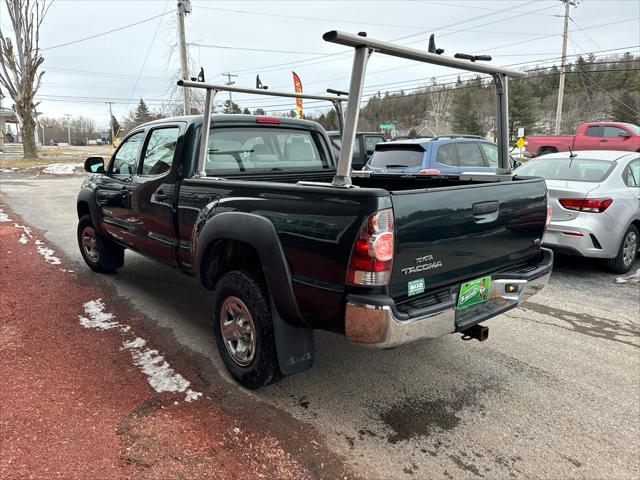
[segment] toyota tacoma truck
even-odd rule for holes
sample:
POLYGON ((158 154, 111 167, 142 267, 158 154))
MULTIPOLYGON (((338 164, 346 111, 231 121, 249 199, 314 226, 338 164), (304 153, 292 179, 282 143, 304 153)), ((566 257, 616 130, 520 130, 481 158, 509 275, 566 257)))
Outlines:
MULTIPOLYGON (((79 250, 90 269, 105 273, 123 266, 125 249, 133 250, 199 279, 202 286, 213 291, 212 323, 220 356, 232 376, 245 387, 255 389, 310 367, 314 359, 314 329, 334 332, 361 346, 388 348, 458 332, 465 338, 487 339, 488 328, 480 323, 516 307, 541 290, 550 277, 554 254, 540 245, 549 217, 545 182, 542 178, 502 175, 349 173, 358 108, 348 108, 340 158, 336 163, 327 133, 316 122, 279 117, 240 115, 210 115, 210 106, 216 91, 245 92, 249 89, 180 80, 180 86, 206 89, 204 115, 160 119, 137 127, 126 135, 108 162, 100 157, 89 157, 84 164, 88 173, 77 198, 79 250)), ((360 105, 358 92, 347 101, 360 105)), ((255 90, 256 94, 278 95, 273 91, 255 90)))
POLYGON ((611 122, 596 122, 579 125, 575 136, 526 136, 526 151, 532 156, 540 156, 545 154, 568 151, 597 150, 640 151, 640 127, 629 123, 611 122))

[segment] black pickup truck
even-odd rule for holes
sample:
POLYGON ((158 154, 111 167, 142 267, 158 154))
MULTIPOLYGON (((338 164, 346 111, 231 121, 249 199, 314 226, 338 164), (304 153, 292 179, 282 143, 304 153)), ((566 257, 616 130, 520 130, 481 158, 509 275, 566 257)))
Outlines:
POLYGON ((538 178, 516 178, 501 182, 497 176, 480 179, 458 175, 422 175, 362 174, 353 177, 353 188, 337 188, 328 183, 337 171, 328 136, 319 124, 305 120, 241 115, 212 115, 204 173, 195 171, 204 117, 192 116, 163 119, 139 126, 126 136, 107 164, 100 156, 87 159, 85 168, 90 174, 83 183, 77 202, 79 248, 89 268, 103 273, 123 266, 125 248, 135 251, 199 278, 203 286, 214 291, 212 313, 219 351, 230 373, 245 387, 258 388, 288 374, 310 368, 314 357, 313 329, 322 329, 345 335, 352 343, 385 348, 457 332, 482 340, 487 330, 477 324, 519 305, 547 284, 554 256, 540 244, 548 214, 545 182, 538 178))

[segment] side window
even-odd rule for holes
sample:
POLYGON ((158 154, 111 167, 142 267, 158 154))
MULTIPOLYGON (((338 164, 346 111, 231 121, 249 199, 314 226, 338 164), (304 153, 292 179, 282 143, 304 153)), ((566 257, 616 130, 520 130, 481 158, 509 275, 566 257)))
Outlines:
POLYGON ((450 143, 448 144, 441 145, 438 149, 436 160, 439 163, 452 166, 457 166, 458 159, 455 144, 450 143))
POLYGON ((605 126, 604 129, 604 135, 602 136, 609 138, 617 138, 622 134, 626 133, 627 132, 623 129, 618 127, 612 126, 605 126))
POLYGON ((497 146, 492 144, 486 143, 481 143, 480 146, 485 157, 490 167, 494 168, 498 168, 498 161, 499 163, 498 155, 498 151, 497 146))
POLYGON ((144 152, 142 166, 142 175, 157 175, 165 173, 169 171, 173 162, 174 154, 179 133, 179 127, 171 127, 169 128, 161 128, 153 130, 150 134, 149 139, 144 152))
POLYGON ((111 173, 118 175, 131 175, 135 173, 140 145, 144 136, 144 132, 138 132, 124 141, 116 153, 113 159, 111 173))
POLYGON ((637 159, 629 163, 625 169, 623 175, 623 179, 626 185, 632 187, 640 187, 640 159, 637 159))
POLYGON ((596 137, 602 137, 603 135, 603 127, 599 126, 590 126, 586 128, 585 136, 596 137))
POLYGON ((381 137, 377 136, 366 136, 364 137, 365 143, 365 153, 370 154, 369 152, 371 152, 375 151, 375 146, 379 143, 380 143, 384 141, 381 137))
POLYGON ((459 167, 483 167, 485 166, 478 144, 473 142, 467 142, 463 143, 459 143, 457 144, 459 160, 459 167))

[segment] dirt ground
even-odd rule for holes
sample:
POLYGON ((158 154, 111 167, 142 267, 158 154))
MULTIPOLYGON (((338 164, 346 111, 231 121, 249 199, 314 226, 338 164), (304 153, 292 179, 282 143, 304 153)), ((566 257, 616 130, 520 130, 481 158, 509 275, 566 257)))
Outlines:
POLYGON ((127 478, 162 479, 354 478, 338 458, 328 451, 316 433, 260 402, 239 401, 236 395, 198 360, 179 350, 173 341, 143 318, 132 315, 103 283, 71 270, 34 229, 29 228, 5 206, 0 204, 0 371, 3 387, 0 391, 0 479, 65 479, 98 478, 102 480, 127 478))

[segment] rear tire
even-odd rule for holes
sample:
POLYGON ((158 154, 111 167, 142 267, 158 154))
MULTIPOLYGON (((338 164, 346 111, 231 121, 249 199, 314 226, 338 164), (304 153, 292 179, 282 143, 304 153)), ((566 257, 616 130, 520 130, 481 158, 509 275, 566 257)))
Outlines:
POLYGON ((98 234, 89 214, 80 217, 77 230, 77 239, 81 254, 87 265, 96 272, 105 273, 113 271, 120 267, 124 264, 124 248, 106 239, 98 234))
POLYGON ((227 369, 237 382, 249 389, 255 390, 279 380, 282 376, 279 369, 268 292, 263 282, 254 274, 243 271, 232 271, 224 274, 216 284, 213 306, 213 316, 214 328, 218 350, 227 369))
POLYGON ((637 227, 632 224, 627 230, 623 236, 616 257, 606 260, 608 269, 615 273, 627 273, 632 267, 638 255, 639 237, 639 233, 637 227))

